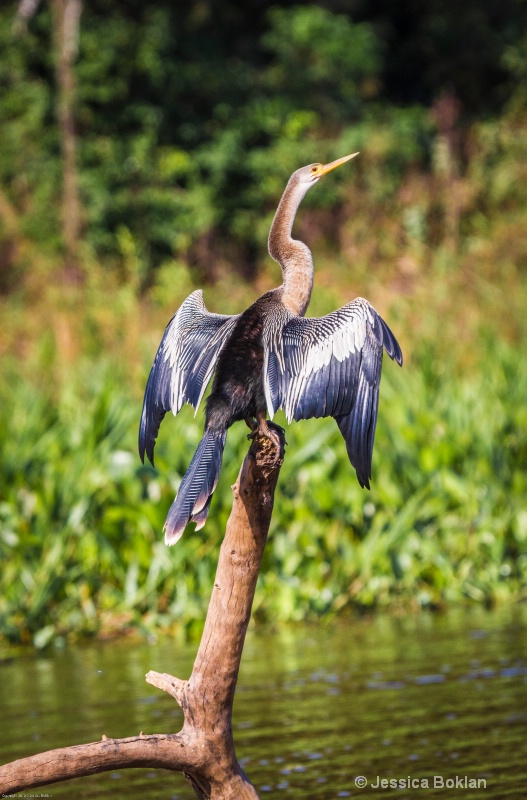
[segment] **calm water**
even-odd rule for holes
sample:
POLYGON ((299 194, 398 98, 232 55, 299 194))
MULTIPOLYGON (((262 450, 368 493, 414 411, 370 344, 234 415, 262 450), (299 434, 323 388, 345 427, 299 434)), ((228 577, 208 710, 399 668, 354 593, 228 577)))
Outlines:
MULTIPOLYGON (((327 800, 341 797, 386 798, 527 798, 527 609, 497 613, 478 611, 445 615, 357 620, 327 628, 294 628, 274 634, 249 634, 237 694, 234 723, 238 757, 262 796, 327 800), (379 780, 417 781, 412 788, 375 787, 379 780), (447 788, 448 781, 480 779, 480 788, 447 788), (367 786, 360 790, 355 784, 356 776, 365 776, 367 786)), ((2 762, 54 747, 100 739, 103 733, 111 737, 180 730, 182 715, 174 700, 144 683, 144 674, 150 669, 188 677, 195 649, 164 641, 154 645, 124 643, 77 647, 36 657, 28 655, 0 664, 0 755, 2 762)), ((181 776, 155 770, 128 770, 57 784, 41 790, 55 798, 156 798, 190 800, 195 797, 181 776)))

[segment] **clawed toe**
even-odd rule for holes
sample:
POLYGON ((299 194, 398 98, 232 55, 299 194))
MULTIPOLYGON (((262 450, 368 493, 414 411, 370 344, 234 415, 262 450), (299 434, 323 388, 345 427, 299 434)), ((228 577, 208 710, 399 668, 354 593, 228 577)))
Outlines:
POLYGON ((260 423, 259 433, 272 441, 277 447, 282 448, 282 436, 283 438, 284 444, 288 444, 285 440, 285 430, 280 426, 275 423, 265 420, 260 423))
POLYGON ((252 431, 247 435, 247 440, 254 440, 255 436, 259 429, 258 424, 254 418, 249 416, 244 418, 247 425, 252 431))
POLYGON ((263 412, 258 414, 257 419, 251 427, 250 422, 250 418, 245 418, 246 423, 252 428, 251 432, 247 435, 248 440, 253 440, 258 436, 262 436, 271 440, 276 446, 281 447, 282 445, 282 437, 285 445, 287 445, 287 441, 285 441, 285 429, 273 422, 267 421, 263 412))

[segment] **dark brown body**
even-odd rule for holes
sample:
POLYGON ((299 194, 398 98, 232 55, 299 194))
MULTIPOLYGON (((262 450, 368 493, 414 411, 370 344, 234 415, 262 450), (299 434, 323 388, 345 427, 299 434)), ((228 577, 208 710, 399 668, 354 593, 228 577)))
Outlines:
POLYGON ((205 430, 225 430, 235 422, 249 418, 254 418, 266 411, 266 405, 262 375, 264 355, 262 336, 264 320, 272 311, 272 307, 280 303, 279 290, 274 290, 262 296, 241 315, 218 359, 212 390, 206 405, 205 430))

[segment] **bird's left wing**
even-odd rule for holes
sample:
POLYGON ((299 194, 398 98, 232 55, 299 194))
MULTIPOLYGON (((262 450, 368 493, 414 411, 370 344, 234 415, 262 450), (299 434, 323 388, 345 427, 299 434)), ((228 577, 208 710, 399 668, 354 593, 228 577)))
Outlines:
POLYGON ((402 353, 394 336, 384 321, 366 300, 358 298, 342 308, 321 318, 291 317, 284 325, 280 333, 270 332, 266 339, 264 370, 264 381, 269 415, 282 406, 288 420, 331 416, 335 418, 346 442, 349 459, 356 470, 359 483, 369 488, 374 435, 376 425, 383 347, 391 358, 402 364, 402 353))
POLYGON ((178 413, 184 403, 188 402, 197 410, 212 374, 219 354, 239 316, 216 315, 208 312, 204 303, 201 290, 197 290, 186 299, 167 326, 153 363, 146 387, 139 433, 139 452, 143 462, 145 453, 153 464, 155 443, 161 422, 168 410, 178 413))

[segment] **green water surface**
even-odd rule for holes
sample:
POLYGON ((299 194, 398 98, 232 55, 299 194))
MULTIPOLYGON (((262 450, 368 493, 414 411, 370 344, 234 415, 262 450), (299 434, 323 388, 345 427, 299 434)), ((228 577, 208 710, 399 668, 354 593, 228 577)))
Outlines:
MULTIPOLYGON (((238 757, 262 797, 310 798, 324 800, 342 797, 385 798, 526 798, 527 790, 527 611, 517 609, 499 612, 469 611, 448 614, 348 620, 331 626, 289 628, 276 633, 249 632, 235 702, 234 729, 238 757)), ((196 647, 165 640, 152 644, 123 642, 75 647, 39 655, 23 655, 0 664, 0 759, 4 762, 42 750, 101 739, 102 735, 122 737, 143 733, 171 733, 180 730, 182 715, 174 700, 145 683, 144 674, 151 669, 188 678, 196 647)), ((45 787, 40 793, 55 798, 158 798, 188 800, 195 797, 182 776, 159 770, 133 770, 98 775, 45 787)))

